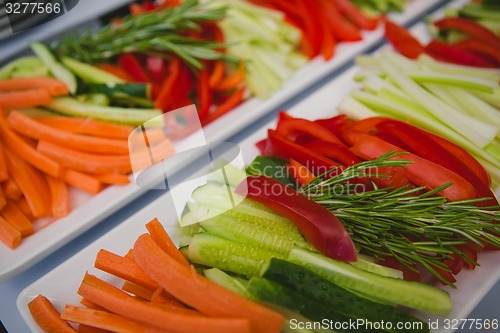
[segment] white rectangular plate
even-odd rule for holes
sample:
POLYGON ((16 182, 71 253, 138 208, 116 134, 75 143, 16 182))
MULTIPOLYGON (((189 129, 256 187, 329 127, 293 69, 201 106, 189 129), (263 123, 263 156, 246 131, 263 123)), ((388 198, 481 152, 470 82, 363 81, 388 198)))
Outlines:
MULTIPOLYGON (((71 195, 74 208, 70 214, 24 240, 19 248, 12 250, 0 243, 0 282, 6 281, 53 252, 95 225, 117 210, 144 193, 145 189, 132 184, 128 186, 116 187, 110 187, 98 195, 91 197, 79 191, 73 191, 71 195)), ((292 98, 308 87, 351 61, 355 55, 359 54, 380 42, 383 36, 383 30, 380 26, 376 31, 363 33, 363 41, 352 43, 343 43, 338 46, 335 57, 330 61, 326 62, 318 58, 313 60, 296 73, 284 86, 267 100, 251 99, 205 128, 204 133, 208 141, 222 141, 232 136, 273 110, 286 101, 292 98)), ((446 0, 410 0, 404 13, 391 16, 394 21, 405 24, 419 17, 424 13, 448 1, 446 0)), ((181 168, 189 161, 178 162, 176 167, 181 168)))
MULTIPOLYGON (((18 309, 30 328, 35 332, 41 332, 32 319, 27 307, 28 302, 39 294, 43 294, 53 301, 60 311, 68 303, 77 305, 80 299, 76 292, 84 274, 87 270, 104 278, 113 283, 117 283, 116 279, 93 269, 93 262, 98 251, 102 248, 124 255, 139 235, 145 232, 145 225, 150 219, 157 217, 165 226, 175 241, 176 237, 174 230, 176 219, 170 194, 166 193, 141 211, 93 243, 76 255, 28 287, 19 295, 17 303, 18 309)), ((454 319, 466 318, 479 302, 500 278, 500 251, 480 253, 479 260, 480 266, 473 271, 465 270, 458 275, 457 289, 445 288, 451 295, 454 306, 453 312, 447 318, 454 319)), ((340 101, 355 85, 353 77, 358 68, 352 68, 314 93, 289 110, 290 115, 311 119, 331 117, 336 114, 336 107, 340 101)), ((254 144, 261 139, 265 138, 267 129, 275 127, 275 120, 254 133, 239 144, 246 163, 250 163, 258 153, 254 144)), ((432 332, 448 333, 454 330, 441 328, 432 332)), ((435 320, 434 317, 420 316, 424 319, 435 320)), ((443 318, 439 318, 441 325, 445 323, 443 318)))

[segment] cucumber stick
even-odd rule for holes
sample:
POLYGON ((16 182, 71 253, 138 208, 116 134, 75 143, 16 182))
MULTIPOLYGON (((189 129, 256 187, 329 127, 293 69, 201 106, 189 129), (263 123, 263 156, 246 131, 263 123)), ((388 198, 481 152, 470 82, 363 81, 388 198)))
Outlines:
POLYGON ((286 255, 253 246, 224 239, 205 233, 201 233, 193 236, 188 251, 188 256, 191 262, 215 268, 248 277, 257 276, 265 265, 267 260, 273 257, 284 258, 286 255))
POLYGON ((47 66, 54 77, 66 83, 67 86, 70 93, 73 94, 77 91, 77 82, 76 78, 71 71, 66 68, 59 63, 56 58, 47 46, 42 43, 38 42, 31 42, 30 46, 32 50, 43 63, 47 66))
POLYGON ((206 278, 217 284, 243 296, 245 296, 246 289, 245 285, 235 278, 220 270, 216 268, 212 268, 204 271, 203 273, 206 278))
POLYGON ((91 83, 100 83, 104 84, 113 83, 124 83, 125 81, 118 77, 94 66, 86 64, 72 58, 68 57, 63 57, 61 60, 63 64, 84 81, 91 83))
POLYGON ((268 266, 264 268, 262 276, 263 277, 281 284, 295 291, 303 294, 320 303, 325 307, 354 320, 363 319, 375 324, 383 322, 388 323, 387 327, 391 326, 392 328, 386 330, 389 332, 404 332, 408 331, 397 329, 398 322, 405 323, 412 323, 410 327, 416 327, 421 326, 422 330, 414 330, 414 332, 427 332, 428 330, 422 321, 402 311, 395 307, 374 302, 356 295, 346 289, 342 288, 307 269, 299 265, 286 261, 273 258, 269 262, 268 266), (422 324, 412 324, 418 322, 422 324))
POLYGON ((331 259, 309 251, 298 248, 294 248, 290 253, 288 259, 289 261, 309 269, 323 278, 343 288, 357 292, 361 294, 373 295, 378 299, 382 300, 388 303, 393 303, 436 315, 445 316, 451 312, 452 308, 452 302, 449 294, 443 290, 426 284, 381 276, 376 274, 359 269, 347 263, 331 259))

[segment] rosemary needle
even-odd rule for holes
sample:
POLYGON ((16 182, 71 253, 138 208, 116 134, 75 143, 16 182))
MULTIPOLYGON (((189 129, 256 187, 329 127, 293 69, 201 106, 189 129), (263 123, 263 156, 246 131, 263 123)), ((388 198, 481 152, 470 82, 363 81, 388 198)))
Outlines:
POLYGON ((412 161, 391 158, 400 155, 392 152, 371 161, 366 161, 347 168, 340 173, 328 179, 323 179, 330 171, 318 177, 310 183, 301 188, 300 192, 327 208, 340 219, 356 244, 365 253, 381 259, 391 255, 410 269, 415 270, 415 265, 420 264, 443 282, 452 285, 438 270, 450 271, 443 261, 451 259, 454 253, 477 266, 477 264, 456 246, 472 242, 479 245, 486 243, 500 247, 500 206, 488 207, 477 207, 473 204, 487 198, 449 202, 437 193, 453 184, 446 184, 428 192, 425 187, 411 188, 379 188, 367 189, 360 184, 354 184, 350 181, 357 178, 378 176, 386 177, 372 173, 378 168, 390 166, 403 167, 412 161))
POLYGON ((151 55, 166 57, 170 54, 175 54, 192 67, 198 69, 203 67, 202 60, 214 60, 219 59, 225 61, 238 62, 237 58, 223 53, 217 50, 227 45, 220 43, 194 38, 187 35, 186 31, 201 31, 201 24, 222 19, 226 13, 227 7, 210 7, 205 3, 201 3, 197 0, 185 0, 180 6, 159 11, 154 11, 134 16, 128 16, 118 25, 109 24, 97 31, 86 30, 79 36, 69 35, 53 46, 58 55, 70 55, 75 58, 88 63, 102 62, 126 52, 136 52, 151 55))

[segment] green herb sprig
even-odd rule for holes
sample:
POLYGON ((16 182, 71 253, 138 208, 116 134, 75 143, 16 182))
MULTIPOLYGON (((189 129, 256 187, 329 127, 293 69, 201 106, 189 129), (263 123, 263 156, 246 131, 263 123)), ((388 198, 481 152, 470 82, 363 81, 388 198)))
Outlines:
POLYGON ((438 193, 453 184, 446 184, 428 192, 425 187, 409 188, 376 188, 367 190, 363 185, 352 180, 373 177, 389 177, 382 174, 377 174, 376 170, 385 167, 403 167, 413 161, 400 159, 390 159, 403 154, 391 152, 371 161, 366 161, 347 168, 337 175, 327 179, 323 179, 330 171, 318 177, 312 182, 302 187, 300 192, 328 209, 340 219, 356 244, 365 253, 383 259, 391 255, 413 271, 418 263, 443 282, 452 285, 438 270, 450 271, 444 262, 456 254, 475 265, 479 264, 456 247, 471 242, 479 245, 486 243, 500 247, 500 206, 488 207, 478 207, 474 204, 487 198, 449 202, 438 193))
POLYGON ((238 62, 237 58, 223 53, 217 50, 227 45, 223 43, 202 40, 187 36, 185 32, 189 30, 201 31, 201 23, 221 20, 226 14, 227 7, 210 7, 205 3, 201 3, 197 0, 187 0, 177 7, 159 11, 155 11, 125 18, 119 25, 109 24, 97 31, 86 30, 80 36, 69 35, 53 46, 57 54, 70 56, 89 63, 101 62, 117 56, 123 53, 134 52, 164 57, 168 57, 167 53, 175 54, 192 67, 199 69, 203 68, 202 60, 214 60, 218 59, 231 62, 238 62))

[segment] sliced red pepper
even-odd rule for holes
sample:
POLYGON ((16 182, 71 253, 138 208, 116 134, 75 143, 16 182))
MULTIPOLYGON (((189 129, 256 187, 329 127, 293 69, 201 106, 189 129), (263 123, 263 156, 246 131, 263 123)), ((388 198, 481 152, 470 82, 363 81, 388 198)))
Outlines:
POLYGON ((316 5, 314 1, 306 0, 291 0, 296 2, 295 4, 304 24, 305 32, 308 36, 311 42, 312 50, 312 57, 319 55, 321 53, 322 43, 324 43, 324 38, 322 29, 320 21, 321 21, 321 13, 317 13, 316 5))
POLYGON ((432 55, 436 55, 442 59, 448 62, 462 65, 478 67, 487 68, 491 68, 496 66, 496 64, 481 56, 475 53, 435 40, 432 40, 426 47, 426 52, 432 55))
POLYGON ((406 186, 409 188, 413 187, 411 183, 406 175, 406 173, 402 172, 400 167, 382 167, 375 170, 370 170, 370 173, 375 175, 369 178, 373 182, 380 188, 400 188, 406 186))
MULTIPOLYGON (((289 140, 285 137, 272 130, 268 130, 268 136, 267 143, 264 155, 280 157, 287 160, 293 159, 306 166, 315 174, 318 175, 322 174, 336 167, 340 167, 343 166, 342 165, 334 161, 289 140)), ((334 174, 341 172, 340 168, 334 174)))
POLYGON ((208 70, 205 65, 205 69, 201 70, 198 78, 196 90, 197 94, 197 101, 198 113, 201 121, 203 122, 208 115, 210 108, 212 104, 212 96, 210 86, 209 84, 210 74, 208 70))
POLYGON ((266 151, 268 143, 266 142, 268 141, 267 138, 265 139, 263 139, 257 142, 255 145, 259 151, 261 155, 266 155, 266 151))
POLYGON ((233 109, 237 106, 242 102, 244 93, 246 89, 242 87, 232 94, 232 96, 223 103, 217 106, 213 112, 209 114, 207 118, 202 122, 203 126, 215 120, 224 115, 233 109))
POLYGON ((379 20, 378 18, 369 18, 357 7, 353 3, 348 0, 335 0, 334 2, 338 9, 341 14, 349 19, 353 23, 358 27, 365 30, 372 30, 376 29, 378 24, 379 20))
POLYGON ((146 83, 151 83, 151 80, 135 55, 131 53, 125 53, 119 56, 119 61, 120 67, 128 73, 132 77, 135 82, 146 83))
POLYGON ((142 6, 144 12, 147 12, 152 11, 156 9, 156 6, 154 2, 150 1, 143 1, 142 6))
POLYGON ((244 82, 246 74, 246 67, 243 61, 241 61, 239 66, 237 70, 231 75, 224 77, 218 84, 213 87, 213 89, 218 90, 228 90, 233 89, 237 87, 243 82, 244 82))
POLYGON ((350 166, 361 162, 361 160, 347 148, 348 147, 333 144, 330 142, 322 140, 315 140, 304 144, 303 146, 330 159, 336 160, 346 166, 350 166))
POLYGON ((321 47, 321 53, 323 57, 326 61, 332 59, 335 53, 336 44, 336 40, 334 34, 331 33, 331 31, 329 23, 326 18, 322 17, 321 16, 320 21, 321 28, 323 32, 323 39, 321 47))
POLYGON ((401 54, 411 59, 415 59, 419 56, 425 52, 425 48, 407 29, 389 20, 386 20, 385 25, 385 37, 396 50, 401 54))
POLYGON ((290 164, 287 165, 287 169, 289 174, 302 186, 306 185, 313 181, 316 177, 308 168, 293 159, 290 159, 290 164))
POLYGON ((471 169, 452 153, 438 145, 435 142, 431 137, 427 136, 427 132, 403 122, 395 120, 389 120, 376 125, 380 132, 391 135, 409 146, 412 152, 421 157, 438 164, 458 174, 474 186, 477 192, 477 197, 489 197, 493 199, 477 203, 481 206, 493 206, 498 204, 492 191, 471 169))
MULTIPOLYGON (((471 199, 476 197, 476 190, 467 180, 446 168, 440 165, 420 157, 414 154, 409 153, 404 155, 393 158, 400 159, 411 160, 413 163, 405 165, 407 169, 401 168, 401 170, 411 182, 419 186, 424 186, 429 189, 434 189, 442 185, 449 183, 454 183, 439 193, 444 196, 450 201, 454 201, 471 199)), ((369 134, 359 132, 351 131, 347 134, 353 143, 352 151, 359 157, 370 160, 376 159, 382 155, 392 151, 402 152, 402 150, 395 146, 385 142, 369 134)))
POLYGON ((484 26, 470 19, 458 17, 445 17, 441 19, 434 22, 434 25, 441 30, 455 30, 463 33, 476 40, 479 40, 492 45, 500 45, 500 39, 495 33, 484 26))
POLYGON ((320 0, 320 3, 323 7, 323 14, 326 20, 329 24, 330 30, 338 41, 357 41, 362 40, 361 32, 357 27, 350 22, 344 19, 333 2, 329 0, 320 0))
POLYGON ((339 146, 344 146, 344 143, 333 133, 322 126, 311 121, 304 119, 296 118, 291 119, 280 120, 277 127, 276 131, 280 134, 286 137, 292 141, 294 141, 298 138, 300 134, 306 134, 311 137, 321 140, 327 141, 339 146))
POLYGON ((331 258, 348 262, 352 262, 356 260, 356 249, 352 240, 344 227, 338 218, 324 207, 289 187, 269 177, 260 175, 256 176, 250 176, 237 187, 236 192, 263 204, 270 209, 279 214, 286 217, 292 221, 311 244, 325 255, 331 258))
POLYGON ((146 66, 149 73, 152 79, 156 81, 161 81, 165 78, 166 74, 166 68, 164 59, 160 57, 154 56, 147 56, 146 59, 146 66))
POLYGON ((172 104, 172 99, 174 96, 174 88, 176 83, 180 77, 180 71, 181 61, 176 57, 172 57, 168 65, 168 73, 162 85, 159 93, 155 101, 155 107, 164 110, 166 110, 170 108, 172 104))
POLYGON ((324 127, 333 133, 337 136, 339 136, 341 132, 349 128, 354 122, 353 120, 347 118, 348 117, 344 114, 343 114, 329 118, 315 120, 314 122, 324 127))
POLYGON ((478 53, 484 56, 489 57, 496 61, 498 66, 500 66, 500 46, 496 47, 483 41, 475 40, 467 39, 469 40, 464 40, 453 44, 453 46, 466 50, 473 52, 478 53))
POLYGON ((220 82, 224 76, 225 72, 225 63, 222 61, 218 60, 213 63, 213 65, 209 80, 209 86, 212 88, 216 87, 220 82))

